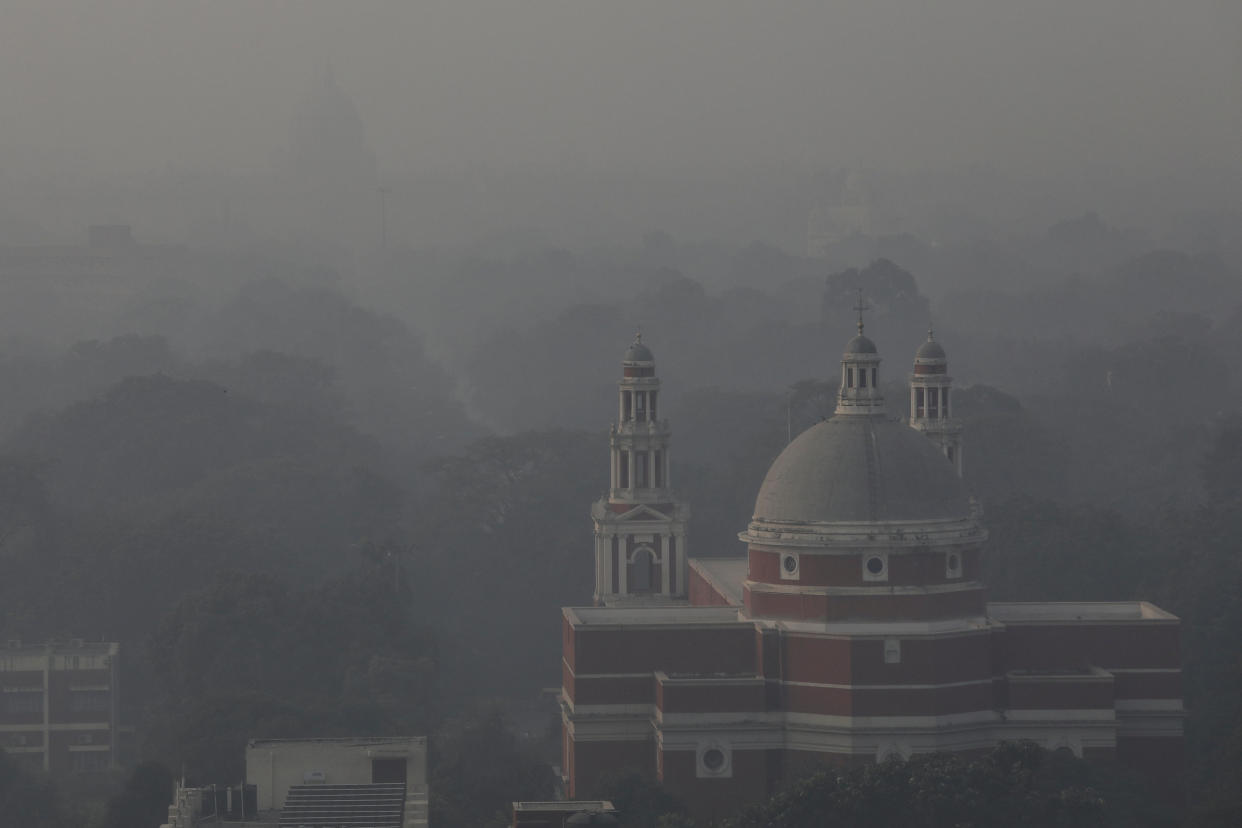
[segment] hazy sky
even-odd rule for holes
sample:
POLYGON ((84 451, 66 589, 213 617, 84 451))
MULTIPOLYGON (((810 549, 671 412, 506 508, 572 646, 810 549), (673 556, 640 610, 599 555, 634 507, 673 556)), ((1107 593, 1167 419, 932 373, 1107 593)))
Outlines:
POLYGON ((119 172, 168 168, 265 170, 274 151, 286 145, 293 108, 328 58, 361 112, 381 169, 392 172, 563 165, 580 169, 672 168, 791 163, 803 165, 858 164, 905 168, 977 162, 1032 171, 1090 163, 1175 168, 1189 164, 1238 166, 1242 134, 1242 2, 1235 0, 831 0, 738 3, 716 0, 437 2, 112 0, 88 3, 5 0, 0 28, 0 171, 54 169, 119 172))

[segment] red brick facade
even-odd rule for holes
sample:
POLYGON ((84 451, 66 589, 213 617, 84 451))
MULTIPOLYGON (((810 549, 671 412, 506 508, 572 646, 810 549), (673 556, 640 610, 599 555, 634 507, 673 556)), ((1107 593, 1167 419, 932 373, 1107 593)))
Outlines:
POLYGON ((1004 739, 1031 738, 1051 749, 1063 747, 1090 759, 1117 759, 1147 772, 1172 796, 1180 796, 1181 694, 1177 620, 1148 605, 990 605, 988 613, 968 621, 927 624, 817 624, 749 619, 694 568, 690 603, 677 608, 565 610, 565 768, 572 797, 590 796, 601 772, 629 767, 654 774, 700 816, 725 815, 774 791, 781 781, 818 764, 874 761, 888 755, 945 749, 977 753, 1004 739), (714 748, 728 753, 726 769, 716 774, 703 765, 705 752, 714 748))

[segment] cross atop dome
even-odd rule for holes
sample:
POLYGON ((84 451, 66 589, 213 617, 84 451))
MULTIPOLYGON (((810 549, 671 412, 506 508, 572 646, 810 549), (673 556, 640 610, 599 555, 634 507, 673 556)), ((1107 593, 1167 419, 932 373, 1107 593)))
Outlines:
POLYGON ((859 337, 863 335, 864 327, 863 312, 871 308, 864 303, 862 292, 862 287, 856 288, 858 296, 857 304, 852 308, 858 312, 857 328, 859 337))

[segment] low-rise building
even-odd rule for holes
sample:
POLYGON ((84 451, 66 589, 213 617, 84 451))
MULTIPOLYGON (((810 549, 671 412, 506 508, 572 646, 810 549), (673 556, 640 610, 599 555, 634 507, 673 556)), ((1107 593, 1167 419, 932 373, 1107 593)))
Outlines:
POLYGON ((256 787, 259 814, 281 813, 282 824, 315 825, 346 824, 354 813, 367 813, 372 825, 406 828, 424 828, 428 823, 426 737, 349 737, 341 738, 277 739, 252 740, 246 747, 246 783, 256 787))

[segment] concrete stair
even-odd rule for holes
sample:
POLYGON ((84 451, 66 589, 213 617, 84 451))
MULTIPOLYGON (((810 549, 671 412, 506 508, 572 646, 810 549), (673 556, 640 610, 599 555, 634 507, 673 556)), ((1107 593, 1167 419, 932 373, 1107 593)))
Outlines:
POLYGON ((279 824, 283 828, 403 828, 406 791, 404 783, 357 785, 303 785, 290 788, 280 815, 279 824))

